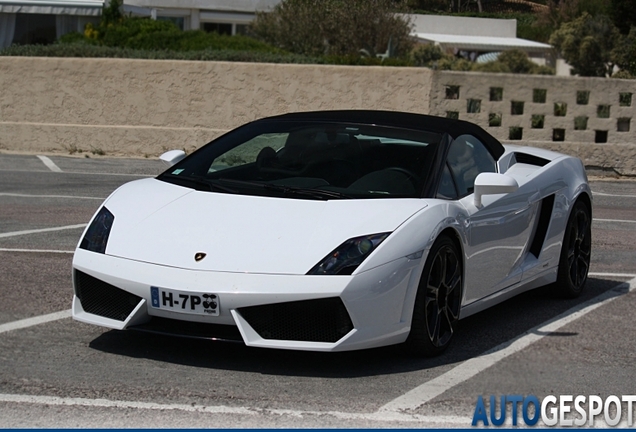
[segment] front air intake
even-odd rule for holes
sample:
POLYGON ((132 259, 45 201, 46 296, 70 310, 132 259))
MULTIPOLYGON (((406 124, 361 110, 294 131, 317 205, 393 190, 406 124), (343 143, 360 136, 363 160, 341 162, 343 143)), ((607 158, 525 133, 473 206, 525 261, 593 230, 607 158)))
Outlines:
POLYGON ((75 292, 85 312, 120 321, 125 321, 142 299, 137 296, 80 271, 74 270, 75 292))
POLYGON ((353 325, 348 313, 342 301, 339 297, 280 303, 247 307, 238 309, 239 313, 262 338, 266 339, 332 343, 339 340, 353 329, 353 325))

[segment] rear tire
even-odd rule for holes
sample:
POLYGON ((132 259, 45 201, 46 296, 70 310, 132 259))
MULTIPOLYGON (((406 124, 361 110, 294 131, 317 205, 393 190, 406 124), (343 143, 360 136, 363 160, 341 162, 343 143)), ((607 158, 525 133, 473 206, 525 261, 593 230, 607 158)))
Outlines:
POLYGON ((428 255, 419 284, 415 301, 410 333, 405 343, 407 348, 411 353, 422 356, 430 357, 439 355, 445 351, 451 342, 454 331, 454 326, 459 318, 463 284, 463 269, 461 256, 457 246, 448 235, 442 235, 434 243, 428 255))
POLYGON ((591 254, 591 214, 587 205, 580 200, 575 203, 568 220, 564 235, 563 243, 560 257, 556 287, 557 292, 561 297, 570 298, 578 297, 581 293, 586 282, 589 269, 591 254))

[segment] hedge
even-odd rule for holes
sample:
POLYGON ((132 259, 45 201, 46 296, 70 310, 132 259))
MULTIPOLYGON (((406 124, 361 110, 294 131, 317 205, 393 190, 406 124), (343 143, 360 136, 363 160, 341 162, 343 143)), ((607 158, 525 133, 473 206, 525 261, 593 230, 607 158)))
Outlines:
POLYGON ((14 45, 0 51, 0 56, 62 57, 101 58, 122 58, 145 59, 180 60, 223 61, 248 62, 279 63, 315 64, 325 64, 324 59, 286 53, 274 52, 245 51, 225 49, 209 49, 193 51, 160 50, 119 48, 81 43, 57 43, 49 45, 14 45))

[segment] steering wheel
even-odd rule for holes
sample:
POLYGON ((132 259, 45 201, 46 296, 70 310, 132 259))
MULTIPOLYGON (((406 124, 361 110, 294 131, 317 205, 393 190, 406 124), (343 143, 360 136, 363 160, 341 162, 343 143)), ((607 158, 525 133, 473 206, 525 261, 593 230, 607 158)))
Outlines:
POLYGON ((422 185, 422 180, 418 175, 411 171, 407 169, 400 167, 390 167, 385 170, 390 171, 398 172, 408 177, 416 188, 422 185))

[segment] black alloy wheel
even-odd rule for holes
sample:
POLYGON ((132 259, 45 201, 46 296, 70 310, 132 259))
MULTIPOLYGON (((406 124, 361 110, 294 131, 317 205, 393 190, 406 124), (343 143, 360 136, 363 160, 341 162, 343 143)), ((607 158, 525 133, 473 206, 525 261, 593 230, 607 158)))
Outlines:
POLYGON ((410 333, 406 342, 406 346, 412 353, 428 357, 438 355, 445 351, 452 339, 455 324, 459 318, 463 284, 463 269, 461 256, 455 243, 447 235, 442 235, 434 243, 429 253, 420 281, 416 297, 410 333))
POLYGON ((571 212, 565 231, 559 264, 557 281, 556 284, 557 292, 562 296, 568 298, 574 298, 580 295, 587 280, 591 257, 591 213, 587 205, 579 199, 575 204, 571 212))

